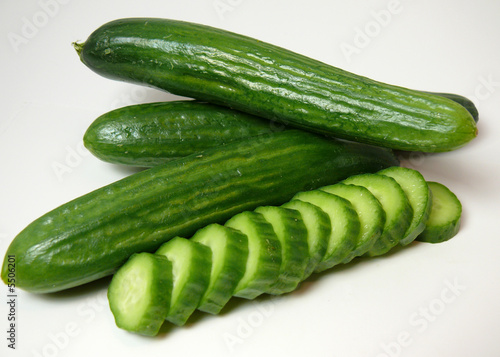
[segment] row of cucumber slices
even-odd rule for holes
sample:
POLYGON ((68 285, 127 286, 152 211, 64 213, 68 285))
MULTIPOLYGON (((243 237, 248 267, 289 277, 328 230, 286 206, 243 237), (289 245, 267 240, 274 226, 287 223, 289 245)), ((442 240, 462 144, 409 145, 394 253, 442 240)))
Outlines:
POLYGON ((356 175, 335 184, 314 190, 297 193, 292 200, 280 206, 262 206, 236 215, 223 225, 211 224, 200 230, 190 239, 177 237, 165 243, 154 253, 139 253, 132 256, 114 275, 108 291, 109 302, 117 326, 125 330, 145 335, 156 335, 165 320, 176 325, 183 325, 196 309, 213 314, 218 314, 232 296, 253 299, 262 294, 282 294, 295 290, 300 283, 314 272, 320 272, 361 256, 377 256, 387 252, 397 245, 406 245, 415 240, 437 243, 451 238, 458 232, 461 214, 461 204, 455 195, 442 184, 426 181, 418 171, 401 167, 391 167, 375 173, 356 175))

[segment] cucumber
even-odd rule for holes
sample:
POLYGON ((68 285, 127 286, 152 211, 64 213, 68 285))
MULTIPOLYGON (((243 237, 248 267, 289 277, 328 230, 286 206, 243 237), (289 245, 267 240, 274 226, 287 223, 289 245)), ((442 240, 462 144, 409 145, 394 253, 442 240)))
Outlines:
POLYGON ((172 287, 172 263, 164 257, 148 253, 138 253, 133 255, 129 259, 113 277, 108 289, 108 296, 109 304, 117 326, 122 329, 144 335, 153 336, 157 334, 165 319, 169 310, 172 287))
POLYGON ((281 207, 277 206, 261 206, 254 211, 261 214, 271 224, 281 245, 281 264, 279 274, 277 280, 264 292, 275 295, 286 293, 295 290, 305 274, 305 270, 309 262, 308 258, 309 254, 307 239, 307 229, 299 212, 281 207))
POLYGON ((176 237, 165 243, 157 250, 155 254, 168 258, 172 263, 172 290, 169 308, 165 319, 170 322, 176 325, 181 326, 185 324, 187 320, 199 305, 200 301, 209 285, 212 260, 212 252, 207 246, 181 237, 176 237))
POLYGON ((244 275, 238 283, 236 287, 233 295, 239 297, 247 299, 253 299, 269 290, 279 277, 282 260, 281 244, 271 224, 267 222, 261 214, 256 212, 247 211, 236 215, 225 223, 225 226, 238 230, 247 236, 248 240, 248 258, 246 262, 242 260, 242 264, 246 264, 244 275))
POLYGON ((431 152, 449 151, 461 147, 477 136, 477 129, 471 114, 461 105, 445 97, 382 83, 351 73, 290 51, 258 40, 208 26, 175 20, 152 18, 127 18, 109 22, 94 31, 84 43, 74 44, 81 61, 93 71, 107 78, 155 87, 179 95, 226 106, 244 112, 299 128, 337 137, 400 150, 431 152))
POLYGON ((460 228, 462 210, 462 206, 460 201, 452 191, 441 183, 430 181, 428 185, 432 193, 432 202, 430 214, 424 230, 416 239, 417 241, 432 243, 438 243, 446 241, 454 237, 458 232, 460 228))
POLYGON ((386 219, 386 215, 380 203, 370 191, 364 187, 360 186, 339 183, 320 188, 320 190, 336 195, 348 200, 352 205, 356 212, 360 221, 360 230, 358 238, 356 240, 356 246, 352 253, 344 261, 345 264, 357 256, 361 256, 369 251, 380 237, 382 233, 386 219))
POLYGON ((187 100, 169 102, 149 103, 129 106, 117 109, 104 114, 95 120, 86 131, 83 139, 86 147, 92 154, 102 160, 110 163, 148 167, 152 167, 177 158, 200 152, 211 147, 217 147, 243 138, 272 133, 273 129, 269 122, 251 115, 208 103, 187 100))
POLYGON ((386 176, 374 174, 362 174, 349 177, 341 182, 345 184, 351 184, 365 187, 375 196, 380 203, 386 215, 386 219, 384 223, 384 227, 381 235, 367 254, 373 256, 384 254, 397 245, 410 225, 413 215, 412 209, 407 197, 401 187, 393 178, 386 176))
POLYGON ((338 196, 319 190, 311 190, 313 191, 299 192, 292 199, 311 203, 317 206, 329 215, 332 229, 331 230, 328 244, 326 254, 316 267, 314 272, 320 272, 329 269, 345 260, 355 248, 357 239, 360 229, 360 222, 356 212, 350 202, 338 196))
POLYGON ((400 245, 406 245, 412 242, 425 228, 430 213, 432 202, 432 196, 427 183, 421 173, 413 169, 395 166, 379 171, 378 174, 380 174, 391 177, 401 186, 407 197, 412 208, 413 216, 409 227, 406 232, 400 240, 400 245))
POLYGON ((327 139, 298 130, 288 130, 268 135, 262 135, 215 148, 139 172, 61 205, 32 222, 16 236, 7 250, 2 269, 2 279, 7 283, 9 270, 8 255, 16 255, 16 286, 27 291, 42 293, 57 291, 80 285, 111 274, 135 252, 154 252, 163 243, 176 236, 190 237, 199 229, 211 223, 223 223, 237 213, 264 205, 280 205, 291 199, 296 192, 316 188, 339 181, 351 175, 363 172, 375 172, 398 163, 393 153, 387 150, 359 144, 327 139))
POLYGON ((436 95, 444 97, 452 100, 457 103, 461 105, 469 112, 476 123, 478 122, 479 118, 479 114, 477 108, 473 102, 469 99, 463 96, 456 94, 452 93, 432 92, 427 92, 427 93, 436 95))
POLYGON ((292 200, 282 205, 282 207, 298 211, 305 226, 307 231, 307 241, 309 253, 309 260, 301 280, 304 280, 312 274, 321 260, 322 260, 326 253, 332 228, 329 216, 320 208, 310 203, 297 200, 292 200))
POLYGON ((198 230, 191 240, 202 244, 209 247, 212 252, 212 262, 209 285, 198 306, 198 310, 217 315, 230 299, 237 285, 245 273, 246 262, 248 258, 248 240, 247 236, 234 229, 217 224, 211 224, 206 227, 198 230))

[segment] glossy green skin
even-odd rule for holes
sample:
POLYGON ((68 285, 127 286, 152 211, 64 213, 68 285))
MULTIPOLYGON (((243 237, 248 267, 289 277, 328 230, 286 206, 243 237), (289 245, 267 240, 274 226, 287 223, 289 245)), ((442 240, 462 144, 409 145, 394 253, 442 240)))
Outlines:
MULTIPOLYGON (((260 205, 279 205, 289 200, 297 191, 313 189, 332 183, 361 172, 374 172, 386 167, 398 165, 398 161, 391 151, 359 144, 325 139, 303 131, 287 130, 273 135, 263 135, 212 149, 139 172, 73 200, 47 213, 30 224, 18 234, 9 247, 5 255, 16 255, 16 287, 33 292, 54 292, 83 284, 111 274, 135 252, 154 252, 161 244, 178 235, 189 237, 198 229, 210 223, 222 223, 239 212, 254 209, 260 205)), ((2 280, 8 281, 8 259, 3 259, 2 280)))
POLYGON ((450 99, 464 107, 471 115, 475 122, 477 123, 479 119, 479 115, 478 110, 474 103, 472 101, 467 98, 463 96, 451 93, 433 92, 427 92, 427 93, 444 97, 450 99))
POLYGON ((181 101, 150 103, 129 106, 117 109, 104 114, 95 120, 87 130, 84 136, 84 144, 89 151, 101 160, 112 163, 146 167, 151 167, 213 147, 217 147, 239 139, 272 133, 278 129, 266 120, 221 106, 191 100, 181 101))
POLYGON ((165 19, 143 18, 130 18, 112 21, 102 26, 92 33, 84 44, 74 44, 84 64, 97 73, 105 77, 155 87, 176 94, 223 105, 271 120, 275 120, 308 130, 347 139, 401 150, 431 152, 448 151, 463 146, 478 134, 473 118, 465 108, 448 98, 386 84, 353 74, 279 47, 227 31, 197 24, 165 19))

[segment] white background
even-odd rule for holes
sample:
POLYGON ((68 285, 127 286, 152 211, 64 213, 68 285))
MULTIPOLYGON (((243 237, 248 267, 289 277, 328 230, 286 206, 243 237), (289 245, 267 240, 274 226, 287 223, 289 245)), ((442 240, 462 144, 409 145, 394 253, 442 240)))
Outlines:
POLYGON ((0 285, 0 355, 5 356, 124 356, 278 356, 453 356, 500 357, 500 241, 498 236, 499 168, 500 90, 499 2, 494 0, 336 1, 203 0, 199 1, 64 0, 27 1, 3 0, 0 4, 0 79, 0 253, 2 257, 14 236, 38 216, 69 200, 132 173, 133 170, 100 162, 82 147, 82 134, 96 117, 114 108, 136 103, 175 99, 170 94, 105 79, 88 70, 79 60, 70 43, 84 40, 96 28, 108 21, 123 17, 152 16, 199 22, 255 37, 371 78, 416 89, 457 93, 472 98, 480 110, 479 137, 463 148, 449 153, 413 156, 402 164, 420 170, 428 180, 440 181, 454 191, 463 203, 463 225, 456 238, 439 245, 417 243, 386 257, 359 262, 312 277, 297 291, 277 299, 262 297, 253 302, 234 299, 219 317, 196 313, 184 328, 165 328, 158 338, 143 338, 116 328, 105 297, 108 279, 60 294, 36 295, 18 291, 16 351, 7 348, 7 286, 0 285))

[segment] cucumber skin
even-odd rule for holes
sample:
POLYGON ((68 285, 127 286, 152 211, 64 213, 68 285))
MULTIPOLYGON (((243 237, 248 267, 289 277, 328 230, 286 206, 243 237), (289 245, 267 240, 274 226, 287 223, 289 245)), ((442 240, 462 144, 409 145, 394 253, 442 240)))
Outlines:
POLYGON ((175 94, 223 105, 271 120, 276 120, 303 129, 351 140, 407 151, 437 152, 454 150, 464 145, 477 135, 477 128, 471 115, 463 106, 445 97, 386 84, 353 74, 276 46, 244 36, 202 25, 174 20, 149 18, 127 18, 113 21, 103 25, 91 34, 85 43, 74 45, 83 63, 95 72, 107 78, 140 84, 168 91, 175 94))
POLYGON ((139 172, 61 205, 32 222, 16 236, 7 250, 2 269, 2 280, 8 281, 8 255, 16 255, 16 286, 27 291, 42 293, 59 291, 86 283, 111 274, 135 252, 153 252, 163 243, 177 235, 189 237, 198 229, 210 223, 222 223, 239 212, 255 209, 260 205, 279 205, 289 200, 297 191, 317 188, 362 172, 374 172, 386 167, 400 165, 393 153, 387 150, 359 144, 327 139, 302 131, 288 130, 277 134, 259 136, 196 154, 139 172))
POLYGON ((217 147, 239 139, 265 134, 269 134, 277 130, 268 121, 251 115, 213 104, 190 100, 180 101, 149 103, 129 106, 110 111, 102 115, 91 124, 84 135, 84 145, 93 155, 102 160, 109 163, 148 167, 155 166, 182 157, 199 152, 211 147, 217 147))

